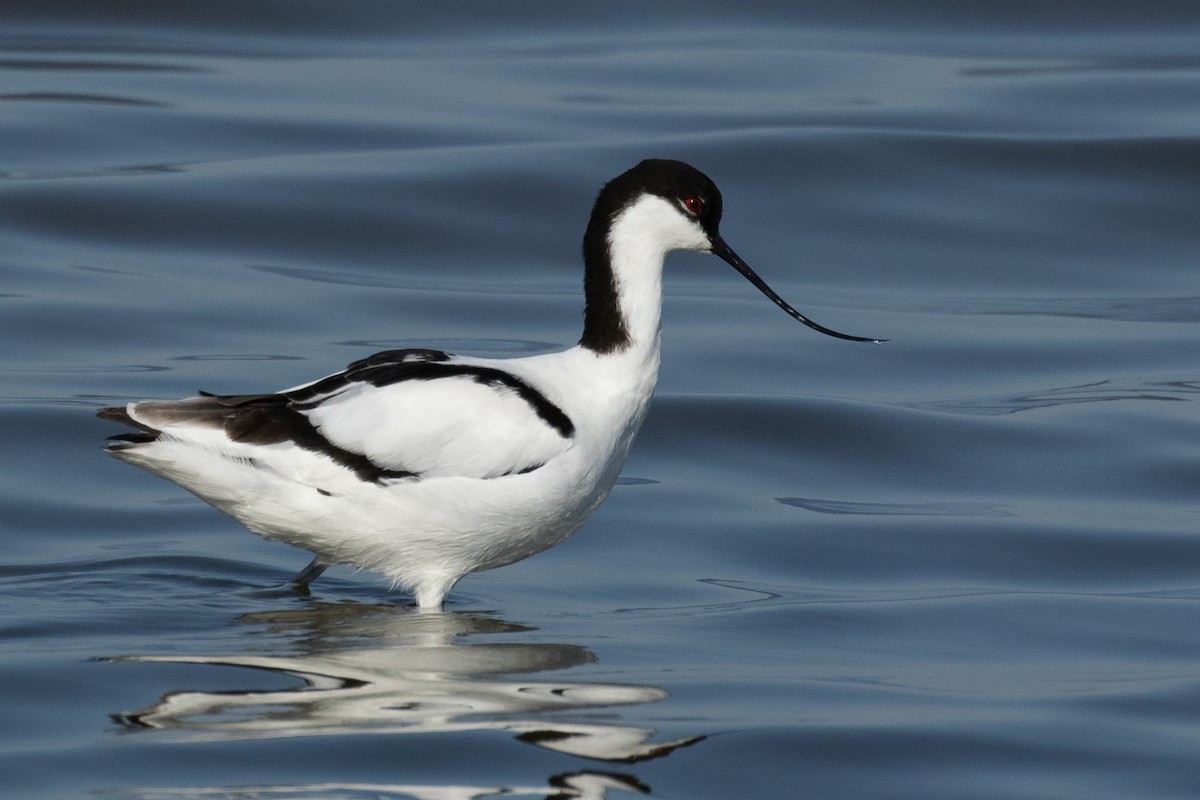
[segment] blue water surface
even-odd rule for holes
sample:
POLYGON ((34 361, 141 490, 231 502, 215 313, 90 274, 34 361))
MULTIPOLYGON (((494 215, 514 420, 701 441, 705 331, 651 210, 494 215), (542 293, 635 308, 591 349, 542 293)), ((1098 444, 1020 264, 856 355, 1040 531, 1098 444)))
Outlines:
POLYGON ((28 798, 495 798, 1182 798, 1200 796, 1200 458, 1197 407, 1200 396, 1200 10, 1192 3, 639 3, 634 5, 128 2, 7 2, 0 10, 0 672, 0 768, 5 796, 28 798), (828 339, 795 324, 711 255, 673 254, 667 264, 662 378, 653 408, 614 495, 573 540, 518 565, 464 579, 444 614, 415 614, 380 576, 335 567, 306 596, 278 591, 307 555, 260 539, 173 485, 104 457, 97 407, 142 398, 282 389, 332 371, 377 349, 419 345, 497 357, 552 351, 577 340, 582 308, 579 240, 598 186, 646 156, 685 159, 715 178, 725 196, 724 238, 781 294, 825 326, 891 340, 877 347, 828 339))

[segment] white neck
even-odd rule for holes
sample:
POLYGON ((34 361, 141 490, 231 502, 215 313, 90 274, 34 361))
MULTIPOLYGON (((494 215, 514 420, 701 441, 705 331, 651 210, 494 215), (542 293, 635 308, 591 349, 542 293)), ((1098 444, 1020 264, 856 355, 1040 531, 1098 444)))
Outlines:
POLYGON ((629 349, 657 354, 661 340, 662 276, 665 256, 669 251, 677 249, 708 250, 708 239, 697 225, 684 218, 670 202, 658 196, 646 194, 623 210, 613 221, 607 237, 610 261, 618 299, 617 305, 630 339, 629 349))

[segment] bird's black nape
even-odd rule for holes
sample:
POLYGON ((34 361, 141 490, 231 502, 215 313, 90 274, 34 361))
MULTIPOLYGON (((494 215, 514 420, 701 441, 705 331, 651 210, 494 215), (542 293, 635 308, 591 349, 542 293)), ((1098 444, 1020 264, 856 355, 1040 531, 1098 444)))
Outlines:
POLYGON ((716 237, 722 210, 721 194, 713 181, 697 169, 681 161, 662 159, 647 159, 608 182, 597 197, 583 241, 583 253, 585 265, 585 307, 584 332, 579 344, 598 353, 610 353, 626 347, 630 341, 619 307, 615 280, 609 260, 608 233, 617 214, 630 203, 643 194, 655 194, 675 204, 693 197, 702 200, 702 209, 696 219, 711 237, 716 237))

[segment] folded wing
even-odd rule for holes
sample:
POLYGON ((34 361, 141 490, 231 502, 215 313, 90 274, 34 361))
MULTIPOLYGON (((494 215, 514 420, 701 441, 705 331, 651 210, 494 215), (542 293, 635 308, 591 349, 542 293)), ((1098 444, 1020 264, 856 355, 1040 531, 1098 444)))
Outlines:
POLYGON ((146 401, 124 409, 106 410, 106 416, 139 426, 148 433, 126 435, 116 447, 133 446, 175 426, 219 428, 231 442, 264 446, 290 444, 321 454, 368 482, 450 476, 489 478, 531 472, 565 452, 572 444, 575 426, 562 410, 521 378, 496 367, 482 366, 433 350, 392 350, 355 362, 342 372, 277 394, 206 396, 177 401, 146 401))

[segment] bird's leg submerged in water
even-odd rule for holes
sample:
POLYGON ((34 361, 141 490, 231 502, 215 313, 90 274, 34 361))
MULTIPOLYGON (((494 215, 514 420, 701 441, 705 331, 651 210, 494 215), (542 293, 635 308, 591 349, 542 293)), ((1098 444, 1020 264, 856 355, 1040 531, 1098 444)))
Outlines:
POLYGON ((291 585, 298 590, 307 591, 310 583, 316 579, 328 569, 331 565, 323 560, 319 557, 314 557, 311 563, 306 567, 291 580, 291 585))

